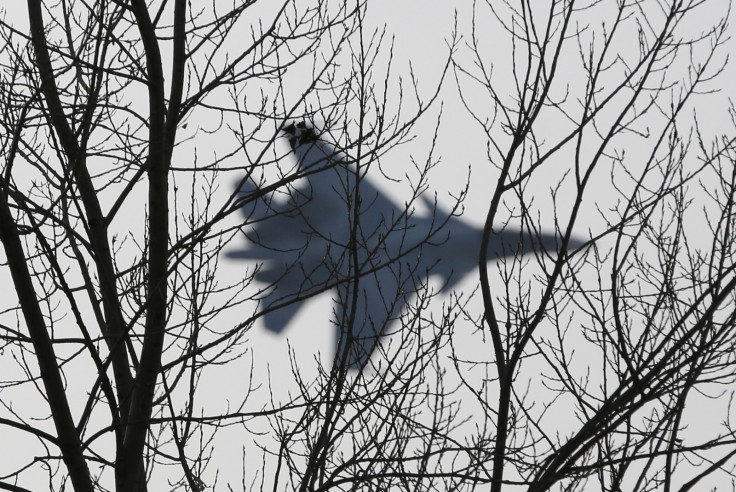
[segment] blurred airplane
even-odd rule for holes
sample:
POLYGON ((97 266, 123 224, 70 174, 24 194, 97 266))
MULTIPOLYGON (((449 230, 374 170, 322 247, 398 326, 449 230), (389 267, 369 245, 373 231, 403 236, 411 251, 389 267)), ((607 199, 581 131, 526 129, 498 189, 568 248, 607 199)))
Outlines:
MULTIPOLYGON (((262 299, 266 329, 279 333, 286 327, 308 298, 327 290, 336 291, 335 323, 341 328, 336 339, 337 354, 346 356, 340 362, 353 369, 363 368, 390 322, 397 318, 419 285, 431 276, 441 276, 443 289, 449 291, 466 275, 476 269, 482 230, 423 199, 432 213, 419 217, 406 207, 393 202, 361 175, 357 188, 359 192, 357 223, 353 220, 356 195, 357 170, 338 150, 322 139, 304 121, 283 128, 297 161, 296 169, 303 177, 275 192, 263 194, 257 184, 248 179, 239 189, 239 195, 246 203, 241 210, 246 219, 244 231, 248 243, 245 249, 226 253, 229 258, 253 260, 261 264, 255 279, 269 285, 262 299)), ((488 261, 521 255, 534 251, 557 251, 560 239, 553 234, 532 234, 507 229, 493 234, 488 252, 488 261)), ((568 248, 572 250, 582 245, 581 241, 571 240, 568 248)))

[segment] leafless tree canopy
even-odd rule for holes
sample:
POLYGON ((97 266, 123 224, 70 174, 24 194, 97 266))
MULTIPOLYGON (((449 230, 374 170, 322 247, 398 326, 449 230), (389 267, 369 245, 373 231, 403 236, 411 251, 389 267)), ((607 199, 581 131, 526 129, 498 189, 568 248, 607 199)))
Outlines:
POLYGON ((26 12, 0 17, 0 280, 0 448, 0 489, 141 492, 147 490, 666 490, 735 489, 736 432, 730 421, 736 371, 736 211, 736 111, 728 103, 729 2, 723 1, 492 1, 458 4, 445 32, 431 33, 446 40, 432 71, 417 69, 379 17, 391 14, 359 1, 247 1, 237 2, 28 0, 26 12), (330 353, 291 344, 285 353, 272 353, 264 328, 300 337, 334 337, 330 353), (296 312, 326 295, 334 307, 318 319, 296 312), (435 191, 444 175, 468 181, 448 197, 435 191), (480 202, 486 217, 461 215, 480 202))

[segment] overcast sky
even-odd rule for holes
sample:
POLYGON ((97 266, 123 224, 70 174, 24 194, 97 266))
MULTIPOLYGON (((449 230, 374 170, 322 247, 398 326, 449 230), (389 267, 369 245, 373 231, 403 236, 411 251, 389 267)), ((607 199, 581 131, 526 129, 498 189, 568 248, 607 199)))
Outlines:
MULTIPOLYGON (((459 33, 458 60, 472 63, 467 49, 472 1, 444 2, 373 0, 369 4, 369 22, 378 27, 385 24, 388 33, 395 38, 395 52, 394 71, 406 75, 409 61, 419 79, 420 91, 430 92, 439 75, 448 53, 448 42, 456 25, 459 33)), ((448 206, 452 201, 450 194, 456 194, 463 188, 470 172, 471 184, 466 202, 464 220, 480 226, 487 211, 488 199, 498 172, 487 162, 485 137, 461 106, 455 80, 449 76, 442 91, 443 108, 438 151, 442 161, 432 173, 431 192, 437 192, 441 206, 448 206)), ((270 364, 272 379, 289 380, 288 350, 293 348, 296 359, 307 375, 316 369, 313 358, 319 354, 327 366, 332 358, 335 328, 325 321, 331 316, 334 304, 330 293, 326 293, 310 301, 284 331, 279 334, 267 332, 260 322, 247 334, 257 375, 265 375, 266 364, 270 364)), ((722 131, 730 131, 727 102, 733 93, 731 87, 736 79, 736 70, 731 63, 720 78, 708 87, 726 89, 698 99, 699 122, 706 136, 722 131)), ((391 177, 401 177, 410 166, 409 156, 424 158, 439 106, 416 126, 417 141, 385 156, 385 168, 391 177)), ((481 25, 488 17, 482 17, 478 26, 490 44, 485 49, 499 69, 499 84, 506 83, 512 90, 511 79, 503 76, 504 67, 510 66, 512 56, 505 41, 506 33, 493 31, 499 27, 491 22, 481 25)), ((230 366, 215 368, 206 376, 214 398, 221 393, 222 385, 230 389, 234 386, 248 384, 237 377, 239 369, 245 374, 251 361, 245 358, 230 366)), ((542 204, 549 199, 550 186, 562 175, 559 168, 535 184, 539 187, 539 211, 541 220, 551 223, 553 218, 542 204)), ((703 30, 714 18, 714 12, 726 12, 728 4, 725 0, 698 11, 693 18, 693 31, 703 30)), ((393 183, 376 173, 368 177, 374 187, 400 197, 406 183, 393 183)), ((19 3, 7 1, 4 6, 8 13, 5 19, 19 26, 24 25, 25 12, 19 3)), ((222 258, 225 277, 237 278, 243 261, 222 258)), ((234 442, 219 447, 217 452, 224 461, 227 456, 239 456, 242 442, 234 442)), ((604 203, 611 190, 609 175, 600 175, 600 203, 604 203)), ((466 85, 463 89, 468 100, 479 105, 483 104, 485 96, 466 85)), ((456 288, 469 291, 477 285, 477 275, 471 274, 456 288)), ((553 136, 558 129, 558 121, 541 122, 543 129, 553 136)), ((596 223, 595 210, 590 208, 588 222, 593 227, 596 223)), ((728 49, 723 49, 721 57, 734 52, 732 39, 728 49)), ((240 473, 239 463, 232 463, 231 473, 240 473)), ((288 152, 288 143, 285 139, 280 143, 282 152, 288 152)), ((575 230, 582 237, 587 236, 588 230, 575 230)), ((469 254, 475 254, 473 245, 468 245, 469 254)), ((277 390, 286 391, 289 387, 277 385, 277 390)), ((235 324, 239 321, 234 314, 231 323, 235 324)), ((223 194, 232 192, 223 185, 223 194)))

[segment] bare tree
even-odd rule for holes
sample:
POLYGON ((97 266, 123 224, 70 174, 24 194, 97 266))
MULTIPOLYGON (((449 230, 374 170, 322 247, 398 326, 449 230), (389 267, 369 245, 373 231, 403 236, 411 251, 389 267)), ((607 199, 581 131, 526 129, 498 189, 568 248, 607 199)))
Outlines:
POLYGON ((29 2, 27 29, 2 22, 0 230, 6 297, 2 300, 0 424, 18 450, 0 469, 0 488, 14 491, 35 488, 87 490, 442 490, 524 488, 531 490, 687 490, 730 477, 736 441, 728 419, 734 374, 734 134, 709 136, 695 109, 716 88, 724 59, 718 54, 727 37, 725 20, 693 29, 687 21, 712 2, 489 2, 458 13, 458 35, 448 34, 446 63, 422 92, 417 74, 396 64, 390 34, 368 26, 365 3, 291 1, 198 5, 185 2, 29 2), (488 210, 483 230, 459 217, 467 188, 448 206, 428 192, 443 149, 440 96, 459 100, 478 129, 493 175, 485 186, 488 210), (251 337, 257 322, 279 333, 294 319, 305 302, 329 291, 335 309, 317 324, 335 327, 334 353, 305 364, 294 349, 285 367, 265 366, 251 337), (412 168, 387 169, 391 154, 413 140, 412 168), (478 293, 454 291, 464 274, 478 271, 478 293), (387 195, 378 182, 405 179, 400 197, 387 195), (449 92, 444 74, 455 73, 458 93, 449 92), (435 122, 434 131, 417 136, 418 123, 435 122), (706 401, 710 417, 698 420, 699 404, 706 401), (243 459, 236 483, 233 455, 243 459))
POLYGON ((532 263, 518 258, 489 267, 481 254, 479 271, 484 309, 475 344, 486 343, 485 356, 464 357, 457 346, 457 373, 476 400, 479 423, 477 475, 486 479, 494 492, 515 484, 530 490, 690 490, 714 483, 730 487, 736 447, 729 416, 736 367, 732 356, 734 347, 733 197, 734 135, 709 137, 696 110, 719 87, 713 83, 725 64, 720 51, 727 39, 727 16, 699 26, 697 12, 718 10, 712 2, 585 2, 551 1, 542 6, 531 2, 488 2, 475 6, 472 36, 467 37, 469 60, 455 64, 462 99, 488 143, 488 163, 496 167, 499 175, 488 209, 483 240, 489 242, 498 226, 514 216, 532 231, 553 224, 562 239, 557 253, 540 253, 532 263), (585 248, 570 248, 569 239, 583 233, 590 239, 585 248), (487 32, 503 32, 506 40, 490 45, 487 32), (547 197, 540 195, 541 183, 555 183, 547 197), (479 105, 479 91, 488 103, 479 105))
POLYGON ((242 469, 243 487, 329 488, 414 482, 435 474, 435 453, 453 416, 444 416, 443 397, 426 368, 440 370, 435 355, 457 313, 451 310, 427 327, 421 311, 435 295, 422 281, 433 266, 417 261, 425 245, 444 242, 438 231, 455 216, 456 207, 437 215, 433 200, 422 199, 433 210, 419 222, 414 212, 435 161, 432 149, 418 165, 407 196, 395 206, 375 212, 365 178, 390 149, 412 138, 411 128, 436 100, 444 73, 436 74, 435 87, 422 97, 415 79, 405 89, 393 74, 390 43, 382 30, 366 30, 363 3, 251 2, 200 7, 183 2, 136 2, 28 2, 28 31, 2 22, 3 177, 0 204, 0 236, 5 252, 5 270, 18 296, 3 305, 4 363, 13 369, 4 381, 2 426, 19 432, 14 440, 28 447, 3 475, 0 488, 25 491, 43 473, 49 489, 139 491, 168 485, 192 490, 217 489, 221 464, 210 465, 221 435, 236 429, 243 449, 261 446, 267 461, 242 469), (252 349, 244 339, 256 320, 338 286, 340 341, 332 364, 319 365, 315 381, 304 380, 294 364, 294 393, 276 402, 279 385, 264 379, 243 363, 252 349), (316 228, 303 246, 340 249, 340 256, 321 253, 316 268, 328 269, 327 277, 304 276, 312 286, 283 294, 283 278, 306 268, 302 256, 285 260, 277 278, 259 282, 269 265, 242 266, 234 278, 223 273, 221 257, 243 243, 258 244, 248 234, 258 224, 302 216, 301 226, 315 227, 298 187, 313 174, 327 176, 334 171, 343 179, 342 209, 327 212, 347 217, 347 236, 320 242, 316 228), (319 139, 336 149, 311 167, 300 165, 282 145, 304 119, 321 126, 319 139), (202 383, 223 366, 236 368, 239 383, 226 394, 212 394, 202 383), (389 303, 380 316, 362 298, 377 291, 367 279, 381 280, 379 295, 389 303), (405 328, 390 352, 380 343, 397 318, 405 328), (429 426, 411 417, 428 403, 436 408, 429 426), (280 196, 299 207, 260 216, 264 204, 274 212, 280 196), (374 346, 381 348, 381 360, 369 360, 374 346), (403 101, 404 89, 414 92, 412 101, 403 101), (279 291, 275 304, 267 295, 279 291))

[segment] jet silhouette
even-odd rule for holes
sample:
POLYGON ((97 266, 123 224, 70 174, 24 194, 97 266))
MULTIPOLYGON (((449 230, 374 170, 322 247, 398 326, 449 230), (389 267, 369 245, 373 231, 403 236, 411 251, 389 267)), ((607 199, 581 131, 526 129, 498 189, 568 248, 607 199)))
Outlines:
MULTIPOLYGON (((346 355, 341 362, 353 369, 363 368, 388 326, 399 315, 418 286, 430 276, 441 276, 443 290, 451 290, 458 281, 477 268, 478 248, 481 244, 482 230, 423 199, 432 213, 419 217, 406 207, 395 203, 371 184, 344 155, 318 136, 305 122, 287 125, 284 130, 297 161, 295 169, 304 176, 276 192, 264 194, 256 183, 247 179, 237 192, 246 203, 241 210, 245 218, 244 233, 248 242, 246 249, 226 253, 229 258, 254 260, 262 264, 255 279, 269 285, 261 299, 266 328, 277 333, 282 331, 310 297, 327 290, 335 291, 337 296, 334 321, 340 327, 336 341, 336 353, 346 355), (359 212, 355 222, 356 195, 359 212)), ((554 235, 521 233, 517 230, 505 230, 493 235, 487 254, 489 261, 535 251, 557 251, 559 238, 554 235)), ((570 240, 569 249, 577 248, 583 242, 570 240)))

